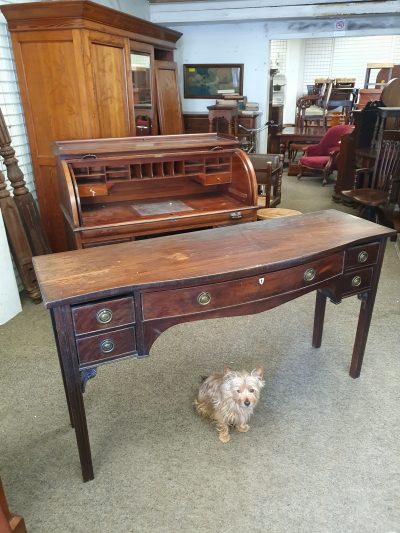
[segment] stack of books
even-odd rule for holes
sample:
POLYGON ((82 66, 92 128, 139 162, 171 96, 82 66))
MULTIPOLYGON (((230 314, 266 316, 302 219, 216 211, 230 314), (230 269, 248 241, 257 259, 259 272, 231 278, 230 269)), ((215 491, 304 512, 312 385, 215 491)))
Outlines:
POLYGON ((243 110, 241 110, 241 114, 244 116, 251 116, 258 112, 259 110, 259 104, 255 102, 246 102, 245 106, 243 110))

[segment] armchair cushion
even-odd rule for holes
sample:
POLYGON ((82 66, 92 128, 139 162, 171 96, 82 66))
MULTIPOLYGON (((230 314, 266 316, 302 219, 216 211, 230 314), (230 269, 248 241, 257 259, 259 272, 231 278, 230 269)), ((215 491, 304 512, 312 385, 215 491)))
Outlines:
POLYGON ((304 166, 309 168, 322 169, 323 169, 328 162, 331 156, 327 155, 321 155, 309 157, 307 154, 306 156, 304 156, 300 159, 300 163, 304 166))

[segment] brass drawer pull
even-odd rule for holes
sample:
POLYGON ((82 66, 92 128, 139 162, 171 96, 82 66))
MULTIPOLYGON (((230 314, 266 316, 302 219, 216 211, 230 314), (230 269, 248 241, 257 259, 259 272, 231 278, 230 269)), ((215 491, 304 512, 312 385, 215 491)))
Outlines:
POLYGON ((114 342, 110 339, 106 339, 101 342, 100 347, 101 352, 106 353, 112 352, 114 349, 114 342))
POLYGON ((313 280, 315 278, 316 274, 316 273, 315 269, 312 268, 308 268, 304 273, 304 280, 308 282, 313 280))
POLYGON ((351 285, 354 287, 357 287, 361 285, 362 280, 360 276, 358 275, 357 275, 353 277, 351 281, 351 285))
POLYGON ((234 220, 239 219, 240 219, 244 216, 243 215, 241 211, 238 211, 230 213, 230 218, 234 220))
POLYGON ((104 308, 97 312, 96 316, 96 320, 100 323, 102 324, 106 324, 110 322, 113 318, 113 314, 111 310, 106 308, 104 308))
POLYGON ((363 249, 358 255, 357 259, 359 263, 365 263, 367 261, 368 257, 368 252, 364 250, 363 249))
POLYGON ((210 303, 211 299, 211 295, 207 292, 202 292, 198 295, 197 300, 197 302, 201 305, 206 305, 210 303))

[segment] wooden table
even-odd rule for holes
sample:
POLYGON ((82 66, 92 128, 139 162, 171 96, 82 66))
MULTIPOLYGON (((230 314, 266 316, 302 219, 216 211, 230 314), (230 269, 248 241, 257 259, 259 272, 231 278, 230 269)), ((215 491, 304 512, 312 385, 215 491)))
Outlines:
POLYGON ((75 429, 84 482, 94 477, 82 390, 82 379, 87 371, 100 364, 129 357, 141 357, 149 354, 152 345, 161 332, 175 324, 208 318, 238 316, 264 311, 312 291, 317 291, 312 343, 315 348, 321 345, 325 308, 327 296, 337 304, 344 297, 358 295, 361 305, 349 375, 356 379, 360 373, 387 238, 396 233, 392 230, 335 210, 330 210, 267 221, 262 221, 195 232, 36 257, 34 263, 45 306, 50 309, 71 422, 75 429))
POLYGON ((277 131, 272 128, 270 129, 271 133, 269 138, 268 149, 268 153, 281 153, 285 155, 286 151, 288 152, 288 157, 290 160, 290 147, 291 143, 308 144, 319 142, 326 132, 326 129, 322 127, 306 127, 302 128, 298 127, 290 126, 277 131))

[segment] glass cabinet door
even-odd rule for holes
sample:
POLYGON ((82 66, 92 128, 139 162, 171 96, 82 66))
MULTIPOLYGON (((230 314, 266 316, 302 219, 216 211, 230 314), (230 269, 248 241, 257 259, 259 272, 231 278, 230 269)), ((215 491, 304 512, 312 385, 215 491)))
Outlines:
POLYGON ((131 59, 131 67, 134 103, 136 130, 136 135, 150 135, 152 132, 153 105, 152 98, 152 83, 151 60, 151 54, 146 52, 138 51, 131 51, 130 57, 131 59))

